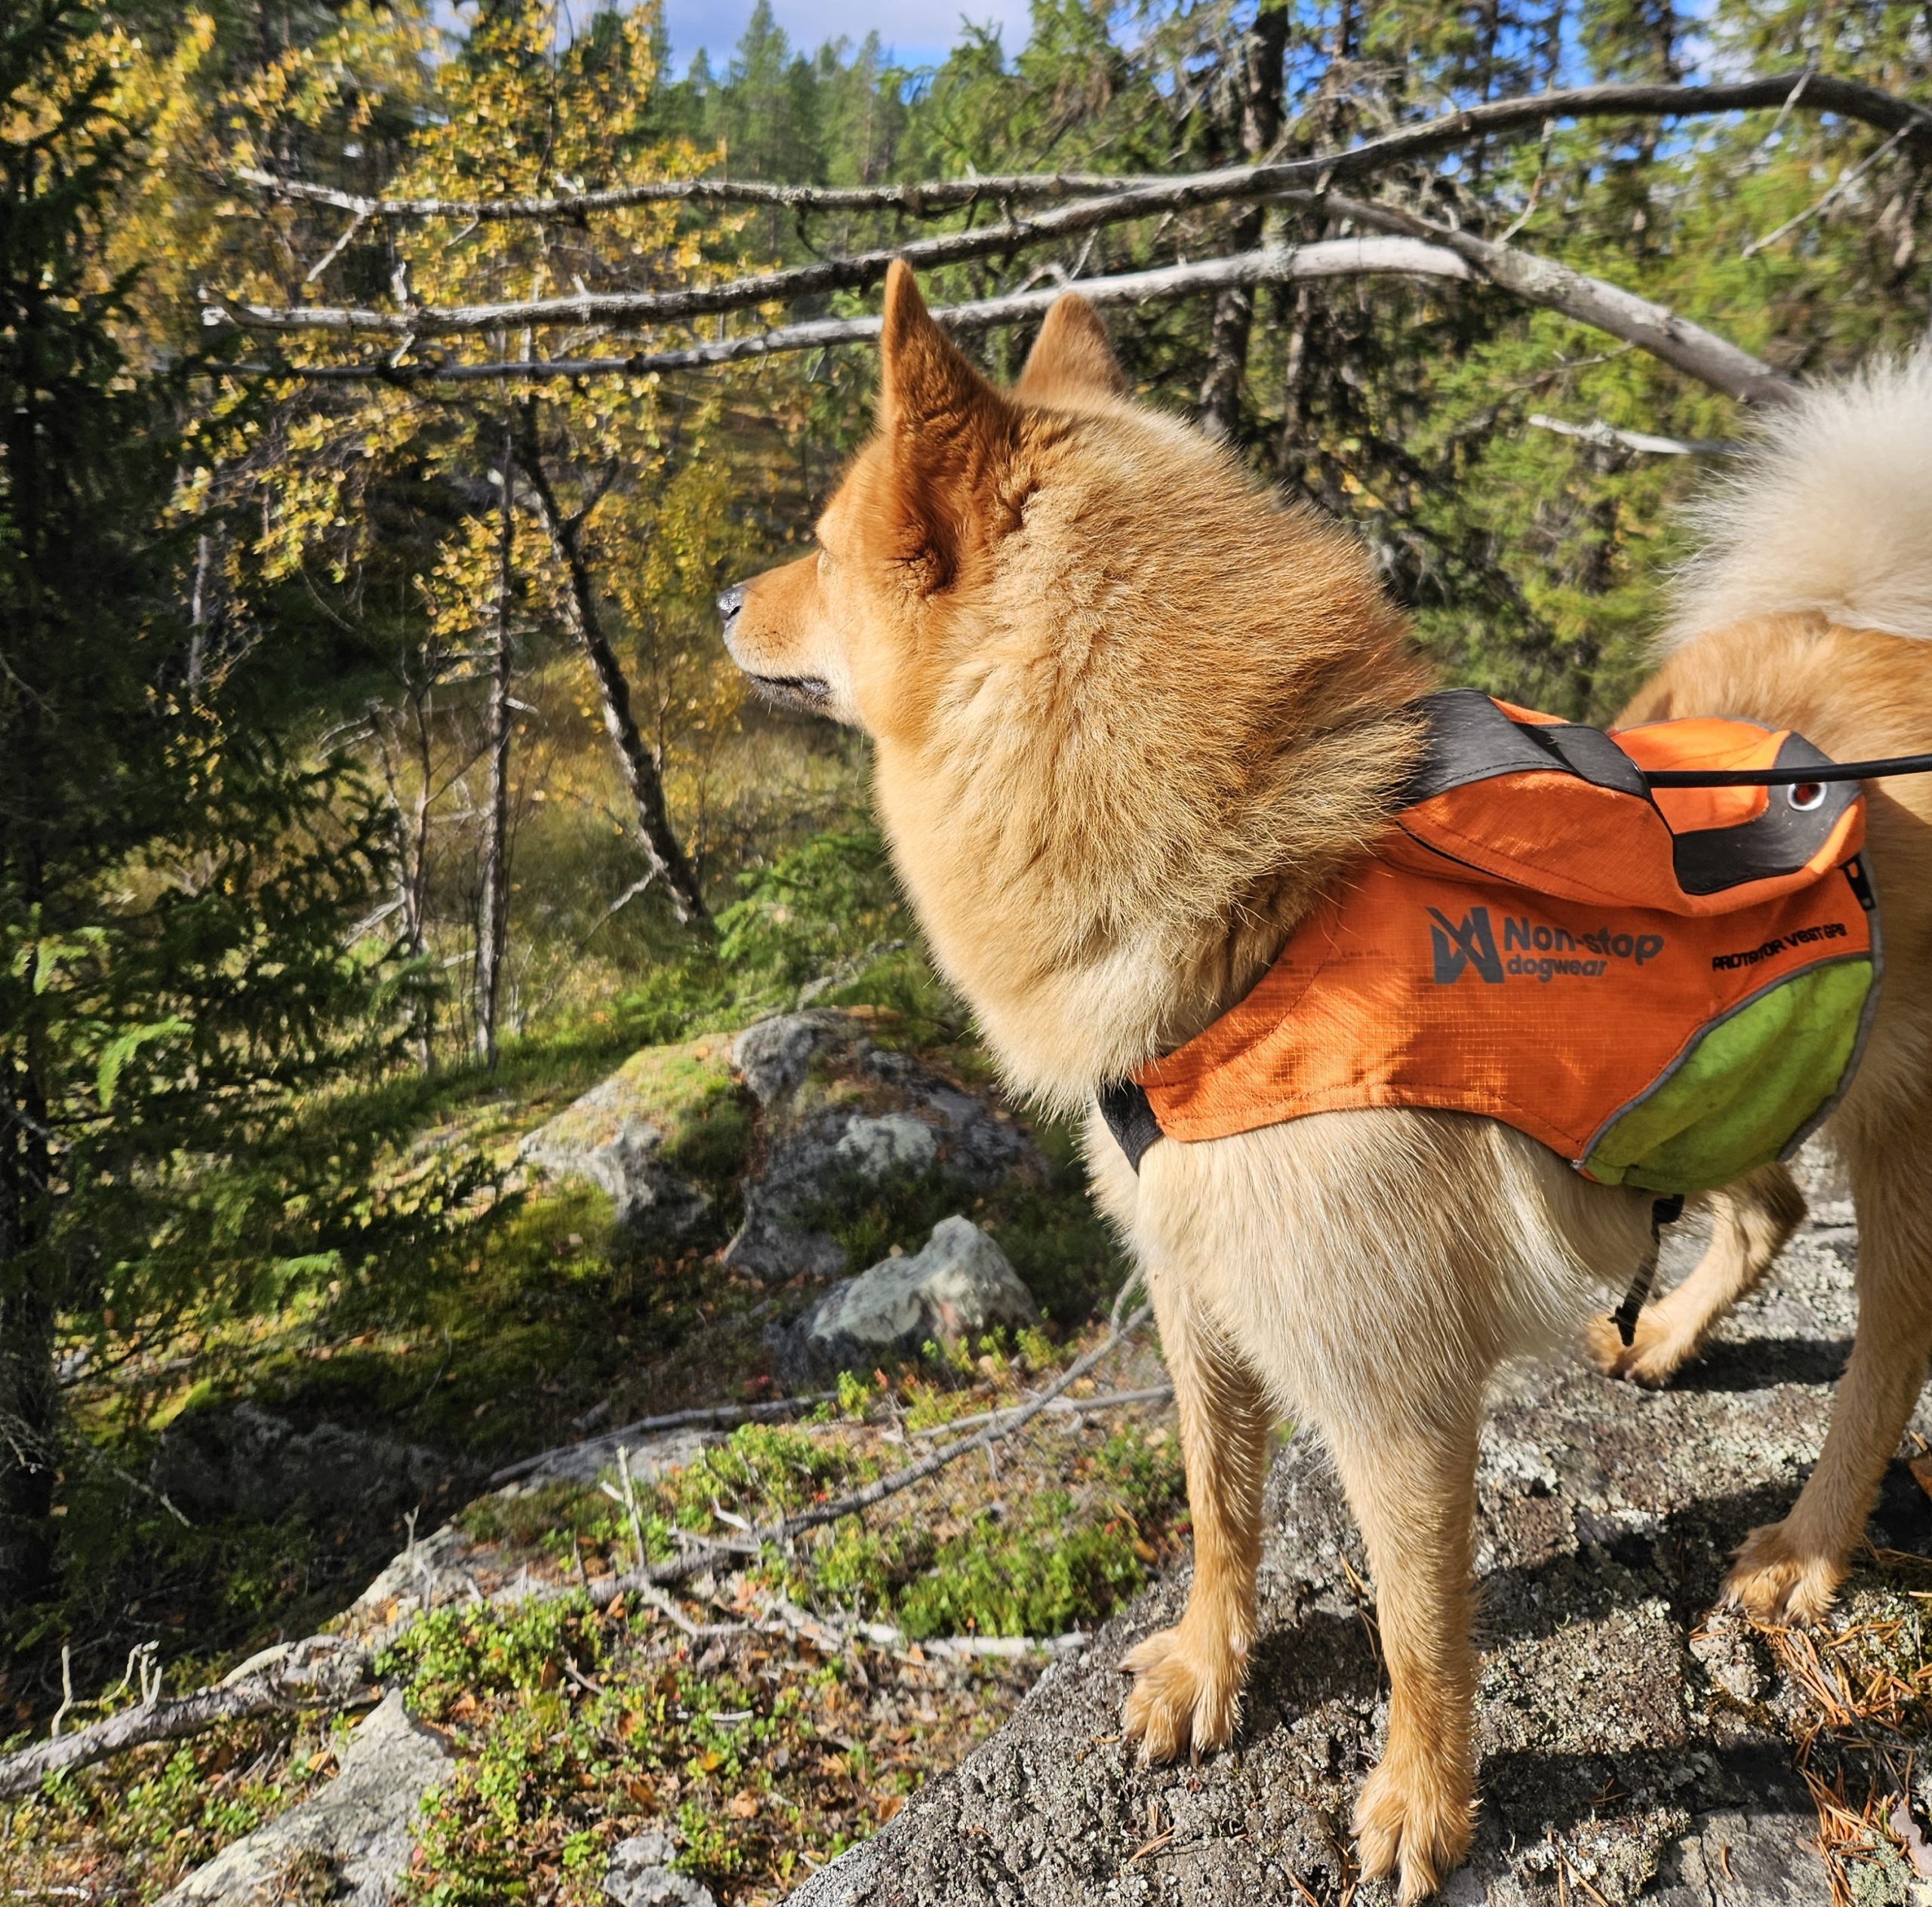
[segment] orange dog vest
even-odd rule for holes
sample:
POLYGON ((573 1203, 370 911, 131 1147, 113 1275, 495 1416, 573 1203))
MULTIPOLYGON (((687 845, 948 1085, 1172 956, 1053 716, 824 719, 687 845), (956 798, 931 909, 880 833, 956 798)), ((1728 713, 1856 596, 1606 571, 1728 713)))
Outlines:
POLYGON ((1383 1106, 1445 1109, 1499 1118, 1549 1146, 1591 1179, 1675 1195, 1709 1189, 1792 1151, 1849 1082, 1875 996, 1877 921, 1862 862, 1863 796, 1857 783, 1651 791, 1642 769, 1821 767, 1828 759, 1796 734, 1725 718, 1671 721, 1609 734, 1457 690, 1428 698, 1429 749, 1385 844, 1319 906, 1247 996, 1194 1039, 1103 1096, 1103 1109, 1134 1164, 1155 1138, 1207 1140, 1318 1112, 1383 1106))

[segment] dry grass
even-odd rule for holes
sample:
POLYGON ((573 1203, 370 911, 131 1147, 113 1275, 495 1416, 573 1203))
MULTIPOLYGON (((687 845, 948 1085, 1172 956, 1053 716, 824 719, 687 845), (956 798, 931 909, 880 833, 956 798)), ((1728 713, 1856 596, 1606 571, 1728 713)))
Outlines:
MULTIPOLYGON (((1866 1901, 1900 1898, 1894 1882, 1932 1883, 1932 1850, 1912 1813, 1915 1764, 1932 1718, 1932 1649, 1929 1649, 1926 1617, 1932 1605, 1932 1559, 1896 1551, 1873 1550, 1846 1592, 1842 1619, 1831 1626, 1809 1630, 1752 1623, 1791 1687, 1795 1764, 1819 1813, 1820 1841, 1833 1907, 1861 1907, 1866 1901)), ((1909 1897, 1932 1898, 1932 1888, 1909 1897)))

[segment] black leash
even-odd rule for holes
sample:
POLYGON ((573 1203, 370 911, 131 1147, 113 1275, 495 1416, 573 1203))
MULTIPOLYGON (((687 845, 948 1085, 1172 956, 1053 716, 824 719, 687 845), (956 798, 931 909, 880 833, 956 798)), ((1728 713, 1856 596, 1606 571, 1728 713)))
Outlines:
POLYGON ((1651 1207, 1651 1243, 1622 1303, 1612 1316, 1623 1345, 1627 1349, 1633 1343, 1635 1327, 1638 1315, 1650 1295, 1660 1256, 1662 1227, 1680 1218, 1684 1206, 1684 1197, 1680 1194, 1655 1198, 1651 1207))
POLYGON ((1807 766, 1729 770, 1638 770, 1644 783, 1651 788, 1714 788, 1746 786, 1795 786, 1850 781, 1932 772, 1932 752, 1847 763, 1821 763, 1807 766))

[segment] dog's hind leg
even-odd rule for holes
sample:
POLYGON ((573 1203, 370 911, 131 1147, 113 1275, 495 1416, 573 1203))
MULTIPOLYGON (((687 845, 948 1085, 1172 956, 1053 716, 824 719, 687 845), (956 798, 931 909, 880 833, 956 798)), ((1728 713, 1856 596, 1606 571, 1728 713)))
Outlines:
POLYGON ((1700 1349, 1710 1331, 1734 1304, 1759 1283, 1805 1215, 1805 1201, 1790 1173, 1780 1164, 1761 1168, 1712 1197, 1712 1229, 1708 1247, 1694 1269, 1668 1296, 1644 1309, 1637 1318, 1632 1344, 1625 1347, 1613 1321, 1607 1315, 1593 1319, 1586 1330, 1586 1349, 1604 1373, 1653 1386, 1663 1384, 1700 1349))
POLYGON ((1121 1664, 1136 1679, 1124 1709, 1124 1733, 1149 1763, 1168 1761, 1186 1749, 1196 1755, 1225 1746, 1235 1727, 1255 1628, 1255 1582, 1260 1547, 1261 1501, 1273 1416, 1260 1384, 1189 1298, 1179 1275, 1149 1266, 1149 1276, 1165 1360, 1174 1383, 1193 1535, 1194 1571, 1186 1609, 1179 1624, 1145 1638, 1121 1664))
POLYGON ((1427 1429, 1377 1423, 1372 1405, 1321 1426, 1365 1539, 1374 1583, 1381 1646, 1392 1683, 1389 1719, 1383 1754, 1358 1800, 1354 1824, 1363 1869, 1372 1878, 1399 1872, 1399 1899, 1406 1903, 1431 1895, 1466 1853, 1473 1832, 1475 1659, 1471 1638, 1474 1493, 1480 1398, 1472 1394, 1452 1421, 1427 1429))
POLYGON ((1845 1147, 1860 1229, 1857 1275, 1858 1319, 1853 1351, 1835 1398, 1827 1435, 1818 1463, 1785 1520, 1754 1530, 1741 1548, 1727 1584, 1727 1596, 1764 1621, 1812 1621, 1828 1609, 1863 1528, 1880 1475, 1896 1450, 1926 1376, 1928 1352, 1932 1352, 1932 1204, 1925 1192, 1932 1167, 1932 1118, 1921 1116, 1915 1130, 1885 1131, 1876 1142, 1845 1147))

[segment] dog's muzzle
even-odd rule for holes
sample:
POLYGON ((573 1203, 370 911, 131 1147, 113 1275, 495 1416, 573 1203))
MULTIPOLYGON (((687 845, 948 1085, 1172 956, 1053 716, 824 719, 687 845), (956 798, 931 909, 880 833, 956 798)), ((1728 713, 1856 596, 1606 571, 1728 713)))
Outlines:
POLYGON ((723 642, 734 660, 763 698, 775 705, 816 715, 825 713, 832 694, 828 683, 821 678, 775 676, 753 669, 738 655, 734 638, 746 597, 747 585, 740 583, 721 592, 716 600, 721 620, 723 642))

